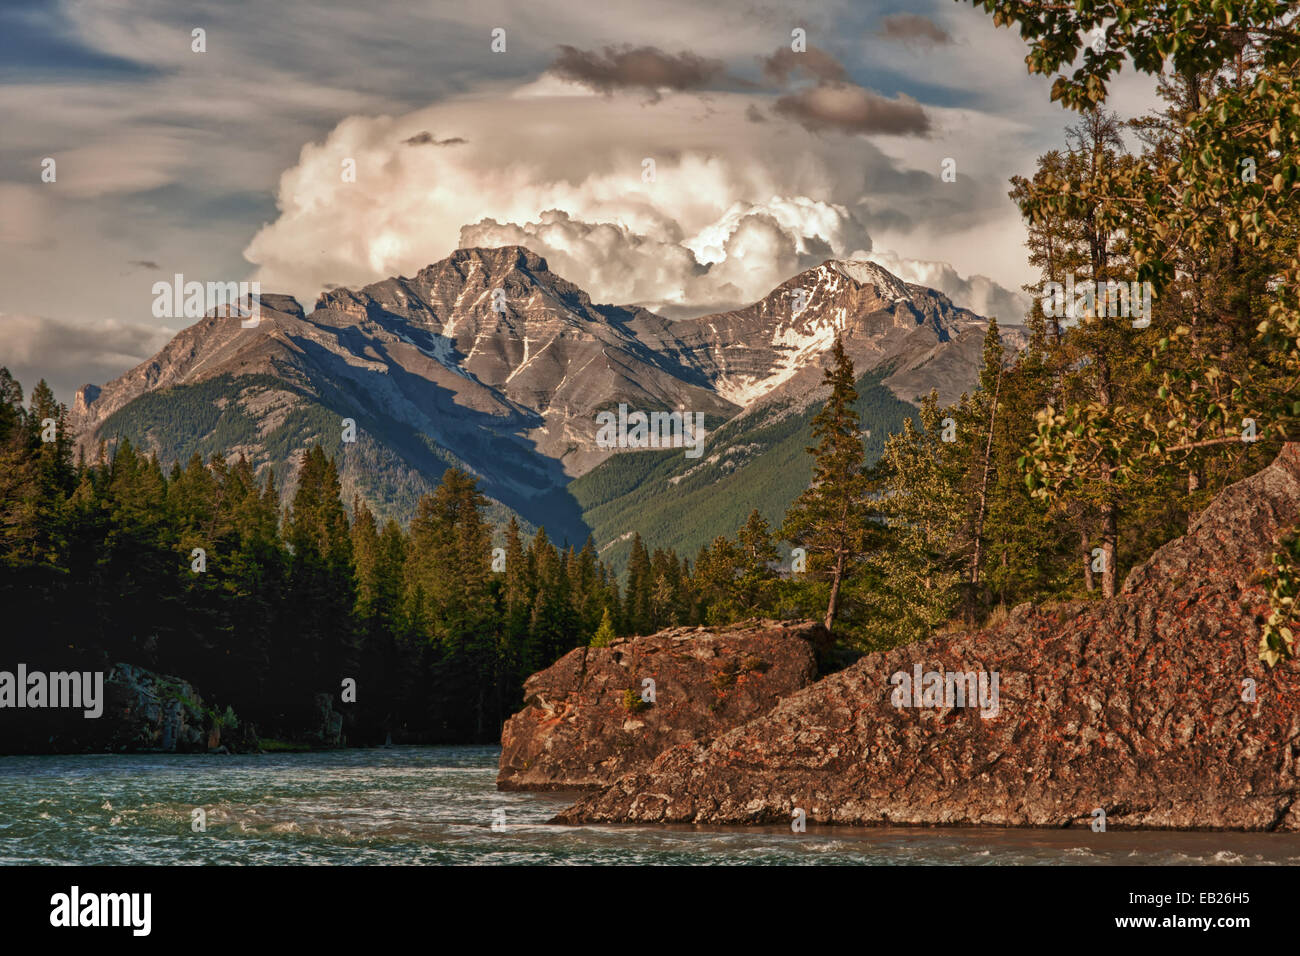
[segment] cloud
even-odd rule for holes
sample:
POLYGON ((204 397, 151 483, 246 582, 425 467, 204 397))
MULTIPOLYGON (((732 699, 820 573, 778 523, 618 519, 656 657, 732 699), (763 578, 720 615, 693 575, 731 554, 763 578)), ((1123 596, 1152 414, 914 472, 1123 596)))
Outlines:
POLYGON ((830 82, 780 97, 774 107, 778 113, 815 132, 830 130, 847 133, 879 133, 899 135, 926 135, 931 129, 930 119, 918 102, 903 95, 891 100, 855 84, 830 82))
POLYGON ((817 81, 815 85, 782 95, 775 103, 775 111, 814 132, 831 130, 851 134, 925 135, 932 129, 929 116, 917 101, 903 95, 891 100, 850 81, 846 69, 832 54, 811 45, 802 53, 783 46, 762 61, 764 76, 772 83, 785 87, 792 78, 801 74, 817 81))
POLYGON ((950 45, 953 41, 950 34, 925 16, 909 13, 899 13, 887 16, 882 20, 877 34, 883 37, 900 41, 904 43, 916 43, 922 45, 950 45))
POLYGON ((768 122, 767 118, 755 104, 750 104, 746 110, 745 115, 748 121, 757 123, 768 122))
POLYGON ((785 85, 791 76, 801 72, 813 78, 824 81, 848 81, 848 74, 844 67, 835 57, 823 50, 814 46, 810 46, 803 52, 796 52, 788 47, 782 47, 770 56, 762 60, 764 76, 774 84, 785 85))
POLYGON ((674 317, 703 314, 753 302, 798 271, 832 257, 853 257, 880 247, 941 261, 951 272, 935 272, 937 286, 968 307, 1008 317, 1015 294, 972 273, 994 276, 1008 287, 1021 279, 1008 265, 1023 262, 1023 225, 1005 194, 1005 168, 991 144, 1017 141, 1014 127, 991 124, 978 113, 942 112, 942 128, 962 130, 961 182, 940 181, 941 160, 953 147, 941 139, 884 139, 893 156, 869 137, 795 137, 785 122, 752 122, 752 112, 769 98, 741 92, 711 92, 708 114, 693 93, 666 94, 654 110, 642 110, 636 91, 579 96, 534 92, 526 98, 463 97, 398 116, 349 116, 321 141, 309 144, 280 180, 277 217, 260 230, 244 251, 265 291, 290 292, 309 305, 328 281, 353 288, 394 274, 412 275, 463 245, 527 245, 599 302, 641 305, 674 317), (469 141, 453 149, 410 149, 401 142, 425 130, 454 130, 469 141), (344 156, 357 160, 357 182, 342 183, 338 170, 344 156), (654 179, 643 178, 646 158, 655 159, 654 179))
POLYGON ((492 247, 516 244, 525 246, 544 256, 553 272, 575 280, 599 302, 638 303, 661 309, 674 297, 681 298, 689 285, 698 294, 695 287, 704 270, 687 248, 669 239, 638 233, 621 224, 612 222, 586 222, 556 208, 543 211, 536 220, 522 223, 503 223, 490 218, 462 227, 458 244, 463 247, 492 247))
MULTIPOLYGON (((738 202, 731 205, 719 219, 683 242, 701 262, 712 263, 725 261, 735 235, 742 230, 746 221, 756 217, 774 222, 788 237, 799 255, 816 257, 820 262, 828 251, 840 255, 849 255, 858 250, 871 250, 872 242, 866 228, 846 206, 802 196, 774 197, 760 203, 738 202)), ((772 284, 776 284, 789 277, 788 273, 772 284)))
POLYGON ((426 145, 447 146, 467 144, 467 140, 461 137, 453 137, 441 140, 437 139, 431 132, 424 130, 402 141, 405 145, 414 146, 426 145))
POLYGON ((174 331, 155 326, 106 320, 91 324, 73 323, 29 315, 0 314, 0 366, 7 367, 28 393, 41 377, 51 385, 60 401, 70 405, 76 389, 87 382, 104 383, 152 356, 174 335, 174 331))
POLYGON ((685 236, 675 227, 642 233, 615 222, 586 222, 558 209, 545 210, 534 222, 504 223, 489 218, 463 227, 458 240, 461 247, 523 245, 546 257, 552 270, 576 281, 598 301, 640 305, 673 317, 725 310, 753 302, 798 271, 815 265, 834 254, 871 249, 871 238, 847 208, 801 197, 775 198, 763 203, 736 203, 694 235, 685 236))
POLYGON ((720 60, 708 59, 686 51, 673 55, 651 46, 634 47, 605 47, 602 53, 581 50, 570 45, 561 45, 559 55, 549 68, 551 72, 564 79, 607 94, 620 89, 639 88, 651 91, 657 98, 659 90, 666 89, 678 91, 703 88, 725 74, 725 64, 720 60))
POLYGON ((399 273, 409 275, 465 244, 526 244, 547 257, 554 268, 601 301, 703 311, 760 298, 809 258, 870 248, 869 223, 859 212, 865 184, 870 195, 917 197, 938 186, 937 176, 905 175, 870 142, 839 139, 823 143, 815 154, 782 123, 753 123, 746 117, 755 97, 726 91, 711 95, 712 114, 703 113, 694 94, 666 94, 654 111, 639 110, 634 92, 608 96, 509 97, 486 103, 479 97, 441 104, 401 117, 349 117, 322 142, 309 144, 280 181, 278 218, 258 232, 245 251, 264 290, 289 292, 312 303, 326 281, 354 286, 399 273), (410 149, 401 141, 427 129, 454 129, 470 142, 454 149, 410 149), (761 239, 780 254, 767 262, 725 262, 729 249, 756 249, 761 239), (341 159, 356 160, 357 182, 341 182, 341 159), (646 158, 654 160, 655 176, 643 178, 646 158))

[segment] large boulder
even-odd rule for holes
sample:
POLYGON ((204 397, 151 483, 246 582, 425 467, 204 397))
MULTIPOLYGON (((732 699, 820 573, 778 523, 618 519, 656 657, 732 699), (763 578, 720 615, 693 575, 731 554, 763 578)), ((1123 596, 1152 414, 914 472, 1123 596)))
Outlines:
POLYGON ((781 701, 771 712, 711 740, 686 741, 560 814, 559 822, 670 822, 765 824, 788 821, 797 807, 809 822, 841 824, 975 824, 1042 827, 1085 826, 1104 816, 1108 827, 1300 830, 1298 759, 1300 755, 1300 663, 1290 660, 1269 671, 1257 658, 1260 627, 1268 612, 1267 596, 1259 581, 1280 534, 1300 523, 1300 446, 1291 445, 1269 468, 1223 491, 1183 538, 1169 543, 1129 575, 1120 596, 1112 600, 1017 608, 1004 623, 987 631, 944 637, 872 655, 781 701), (998 676, 997 708, 964 706, 956 693, 911 701, 901 693, 920 671, 922 690, 933 685, 926 672, 986 675, 988 692, 998 676))
POLYGON ((633 768, 642 768, 666 748, 707 738, 768 711, 782 697, 807 686, 815 677, 814 643, 826 637, 823 627, 810 622, 753 621, 722 628, 675 628, 647 636, 615 640, 606 648, 575 648, 550 667, 529 677, 525 684, 525 708, 505 722, 498 785, 502 790, 539 790, 601 787, 633 768))

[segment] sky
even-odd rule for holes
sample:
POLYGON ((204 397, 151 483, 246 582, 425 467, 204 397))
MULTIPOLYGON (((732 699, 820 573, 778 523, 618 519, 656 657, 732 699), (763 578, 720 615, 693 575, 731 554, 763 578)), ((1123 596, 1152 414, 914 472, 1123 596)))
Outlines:
MULTIPOLYGON (((1025 227, 1007 195, 1009 176, 1032 174, 1037 155, 1063 144, 1063 128, 1076 117, 1049 100, 1050 79, 1027 75, 1023 40, 968 3, 947 1, 575 0, 394 2, 39 0, 0 10, 0 357, 27 389, 44 376, 66 402, 81 383, 103 383, 147 359, 192 318, 154 318, 152 284, 180 272, 187 281, 259 281, 263 292, 292 293, 309 311, 321 291, 415 272, 461 246, 528 245, 598 302, 641 305, 673 318, 739 307, 826 258, 870 258, 902 277, 946 292, 958 304, 1014 325, 1028 302, 1020 286, 1038 279, 1025 260, 1025 227)), ((1126 118, 1154 108, 1153 80, 1129 71, 1113 85, 1109 105, 1126 118)))

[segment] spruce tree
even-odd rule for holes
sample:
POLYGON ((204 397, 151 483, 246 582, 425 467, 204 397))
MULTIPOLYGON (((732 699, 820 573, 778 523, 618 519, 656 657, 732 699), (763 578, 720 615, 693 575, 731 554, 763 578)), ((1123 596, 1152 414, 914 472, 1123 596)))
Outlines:
POLYGON ((607 647, 616 637, 611 616, 608 607, 603 612, 599 625, 591 639, 589 645, 594 648, 607 647))
POLYGON ((817 445, 806 450, 814 456, 813 483, 798 497, 787 513, 781 534, 819 560, 820 570, 829 579, 830 591, 823 623, 830 630, 840 609, 841 588, 854 563, 866 552, 870 535, 863 471, 865 452, 854 403, 858 400, 853 366, 844 349, 842 341, 837 337, 831 351, 832 364, 824 373, 824 383, 831 391, 826 403, 813 420, 812 429, 817 445))

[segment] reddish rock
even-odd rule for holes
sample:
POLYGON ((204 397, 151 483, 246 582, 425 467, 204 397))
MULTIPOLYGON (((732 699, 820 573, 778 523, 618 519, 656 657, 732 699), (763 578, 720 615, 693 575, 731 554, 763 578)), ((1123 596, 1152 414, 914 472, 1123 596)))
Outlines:
POLYGON ((1300 524, 1300 446, 1292 445, 1269 468, 1225 490, 1184 537, 1165 546, 1129 575, 1120 597, 1107 601, 1017 608, 1006 622, 988 631, 935 639, 867 657, 780 702, 770 713, 709 740, 681 744, 560 814, 558 822, 671 822, 766 824, 788 821, 795 807, 805 810, 807 822, 842 824, 972 824, 1045 827, 1088 826, 1101 808, 1108 827, 1300 830, 1298 756, 1300 752, 1300 663, 1288 660, 1270 672, 1256 657, 1261 626, 1269 607, 1257 573, 1267 565, 1279 533, 1300 524), (970 707, 893 707, 890 676, 918 665, 924 670, 998 672, 1000 713, 987 720, 970 707), (1243 699, 1246 680, 1254 682, 1254 702, 1243 699))
POLYGON ((813 642, 826 636, 822 626, 809 622, 752 621, 725 628, 675 628, 647 636, 616 640, 605 648, 577 648, 524 683, 526 707, 508 720, 503 729, 498 789, 540 790, 602 787, 627 771, 645 766, 664 749, 711 737, 770 710, 780 698, 809 685, 816 675, 813 642), (654 681, 654 703, 642 701, 646 678, 654 681))

